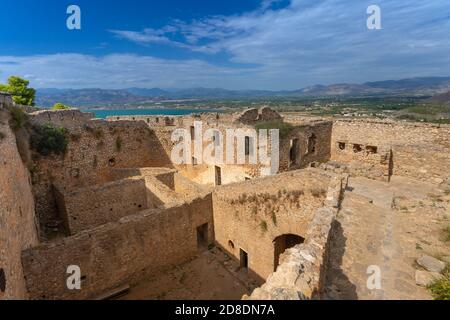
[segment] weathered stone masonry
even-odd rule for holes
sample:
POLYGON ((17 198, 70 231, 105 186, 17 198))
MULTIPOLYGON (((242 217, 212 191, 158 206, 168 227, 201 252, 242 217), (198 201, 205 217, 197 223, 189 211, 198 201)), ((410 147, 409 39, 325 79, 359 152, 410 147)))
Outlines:
MULTIPOLYGON (((252 128, 262 121, 283 121, 278 114, 267 108, 247 110, 238 114, 204 114, 182 117, 129 117, 125 119, 91 120, 92 115, 73 110, 57 111, 30 111, 32 125, 52 124, 66 127, 69 132, 69 145, 65 156, 33 156, 29 174, 20 157, 14 134, 8 124, 9 113, 0 107, 0 178, 0 208, 0 267, 6 274, 6 292, 0 292, 0 298, 63 299, 83 299, 94 298, 123 285, 133 285, 196 257, 200 251, 214 243, 264 284, 247 299, 316 299, 321 297, 328 260, 330 237, 348 174, 386 180, 393 174, 411 176, 436 183, 448 180, 449 148, 449 126, 396 124, 376 121, 342 120, 334 122, 319 120, 298 122, 280 142, 280 169, 287 172, 264 178, 259 166, 243 165, 220 165, 223 186, 217 186, 216 166, 198 165, 174 166, 169 159, 173 144, 170 140, 170 134, 176 126, 190 129, 195 120, 205 121, 203 129, 252 128), (66 285, 68 265, 77 265, 81 267, 83 291, 69 291, 66 285), (39 244, 38 225, 42 232, 39 244)), ((9 96, 0 94, 0 104, 13 106, 9 96)))
POLYGON ((208 223, 208 241, 214 241, 213 230, 211 196, 206 194, 203 198, 199 198, 186 203, 181 203, 170 208, 146 210, 123 218, 118 221, 105 224, 97 228, 91 229, 53 243, 43 244, 38 247, 24 251, 22 259, 26 277, 28 291, 31 299, 82 299, 93 298, 122 284, 133 284, 160 270, 164 270, 182 263, 195 256, 198 250, 196 228, 208 223), (83 290, 68 290, 66 283, 67 275, 66 270, 69 265, 77 265, 81 267, 83 282, 83 290))
POLYGON ((389 175, 407 176, 436 183, 440 183, 449 178, 448 167, 450 156, 450 125, 440 125, 413 123, 404 123, 389 121, 361 120, 339 120, 334 122, 332 142, 332 159, 352 164, 359 163, 355 168, 366 168, 366 173, 362 170, 355 175, 369 175, 369 177, 385 177, 389 175), (345 148, 347 151, 342 152, 338 146, 342 143, 346 144, 345 148), (348 158, 348 153, 353 153, 352 159, 348 158), (362 150, 358 152, 358 145, 362 150))
POLYGON ((266 279, 275 269, 274 242, 277 237, 292 234, 306 239, 308 225, 316 209, 323 206, 330 179, 327 175, 315 175, 313 171, 295 171, 291 173, 284 173, 276 176, 219 187, 213 192, 214 223, 219 227, 215 230, 216 242, 236 260, 240 260, 240 250, 244 251, 248 256, 248 267, 259 279, 266 279))
POLYGON ((244 297, 244 299, 255 300, 291 300, 320 299, 323 292, 323 287, 325 279, 325 270, 328 265, 329 253, 329 243, 334 221, 339 209, 341 198, 347 183, 348 176, 344 175, 333 177, 328 189, 325 206, 316 210, 307 228, 305 242, 287 250, 280 258, 281 263, 275 272, 268 277, 266 283, 259 288, 255 289, 250 297, 244 297))
POLYGON ((66 110, 57 112, 48 111, 52 117, 47 116, 43 111, 31 114, 31 122, 35 125, 45 124, 48 119, 55 120, 57 125, 69 127, 69 143, 67 152, 62 156, 51 156, 47 157, 35 156, 32 172, 33 189, 36 201, 36 210, 39 218, 44 239, 52 236, 52 230, 60 230, 63 222, 63 218, 57 208, 55 187, 59 193, 69 192, 79 188, 106 183, 114 180, 113 170, 117 168, 156 167, 161 166, 170 167, 170 160, 162 148, 158 139, 150 129, 144 124, 133 122, 110 122, 99 120, 88 120, 85 114, 78 111, 66 110))
POLYGON ((129 178, 108 183, 101 186, 97 186, 85 188, 65 194, 58 192, 60 198, 58 202, 58 210, 67 222, 66 227, 70 235, 86 229, 96 227, 111 221, 119 220, 121 218, 133 214, 144 209, 158 207, 147 201, 145 179, 141 178, 129 178))
POLYGON ((11 129, 8 123, 10 119, 10 115, 6 108, 12 105, 11 96, 0 94, 0 131, 1 135, 0 142, 0 271, 4 276, 5 284, 5 290, 0 290, 0 300, 5 299, 27 299, 29 296, 26 289, 21 260, 21 251, 34 246, 38 244, 37 223, 35 215, 35 206, 30 181, 30 176, 28 170, 22 161, 17 145, 15 133, 11 129))

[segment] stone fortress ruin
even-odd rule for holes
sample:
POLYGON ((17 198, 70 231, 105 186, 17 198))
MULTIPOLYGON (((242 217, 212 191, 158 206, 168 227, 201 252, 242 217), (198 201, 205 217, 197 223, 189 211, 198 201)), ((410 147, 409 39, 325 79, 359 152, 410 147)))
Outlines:
MULTIPOLYGON (((49 111, 23 107, 27 124, 21 127, 14 125, 14 111, 19 109, 5 93, 0 96, 0 299, 298 299, 414 299, 431 297, 417 277, 436 275, 414 264, 417 258, 439 252, 443 261, 450 255, 449 244, 441 240, 440 230, 449 224, 450 154, 450 126, 362 120, 334 120, 300 116, 293 113, 280 114, 266 107, 234 113, 204 113, 185 116, 129 116, 111 117, 105 120, 95 119, 93 114, 72 110, 49 111), (178 165, 171 161, 172 131, 184 127, 195 141, 194 121, 202 121, 202 130, 215 129, 224 137, 226 128, 280 128, 279 153, 279 173, 272 175, 258 164, 206 164, 193 157, 191 163, 178 165), (63 154, 41 154, 30 141, 36 129, 48 125, 65 129, 67 148, 63 154), (381 268, 382 288, 367 288, 367 270, 371 265, 381 268), (81 272, 81 289, 68 289, 68 266, 77 266, 81 272)), ((242 141, 247 159, 255 150, 255 137, 248 136, 242 141)))

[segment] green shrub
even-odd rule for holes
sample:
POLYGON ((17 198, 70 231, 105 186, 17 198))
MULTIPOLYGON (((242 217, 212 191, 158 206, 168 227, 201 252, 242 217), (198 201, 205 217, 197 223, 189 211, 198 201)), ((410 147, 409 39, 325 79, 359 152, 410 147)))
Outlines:
POLYGON ((272 215, 272 221, 275 226, 277 226, 277 217, 275 212, 273 212, 272 215))
POLYGON ((450 227, 446 227, 446 229, 445 227, 443 231, 444 233, 444 241, 446 242, 450 242, 450 227))
POLYGON ((52 110, 67 110, 71 109, 71 107, 63 104, 61 103, 55 103, 51 109, 52 110))
POLYGON ((12 107, 10 110, 11 117, 10 124, 11 128, 15 131, 19 130, 27 126, 29 122, 29 117, 27 113, 22 109, 17 107, 12 107))
POLYGON ((280 138, 283 139, 287 137, 290 133, 294 127, 291 125, 287 123, 285 123, 281 121, 270 121, 272 122, 268 122, 260 123, 255 125, 256 130, 267 129, 267 130, 274 129, 278 129, 280 138))
POLYGON ((435 300, 450 300, 450 266, 449 264, 443 272, 444 277, 442 279, 435 281, 431 284, 427 287, 431 292, 431 293, 435 300))
POLYGON ((29 81, 16 76, 12 76, 8 78, 8 84, 0 84, 0 91, 8 92, 12 94, 12 98, 14 102, 21 105, 34 106, 35 94, 36 93, 35 89, 28 87, 29 81))
POLYGON ((264 233, 265 232, 268 230, 268 226, 266 221, 262 221, 260 224, 261 229, 264 233))
POLYGON ((56 128, 51 124, 47 124, 42 126, 36 126, 31 137, 31 144, 32 148, 42 155, 46 156, 52 154, 64 154, 66 150, 68 144, 68 140, 67 138, 68 134, 67 129, 62 127, 56 128))

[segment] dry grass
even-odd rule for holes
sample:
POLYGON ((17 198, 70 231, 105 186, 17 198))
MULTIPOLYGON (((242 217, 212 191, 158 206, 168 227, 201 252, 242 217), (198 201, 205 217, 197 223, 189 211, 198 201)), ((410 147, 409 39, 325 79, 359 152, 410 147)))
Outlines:
POLYGON ((120 136, 118 138, 117 136, 115 143, 117 153, 118 152, 120 152, 122 148, 122 140, 120 136))
POLYGON ((255 125, 256 130, 267 129, 265 130, 275 129, 279 130, 279 135, 281 139, 283 139, 287 137, 294 128, 293 126, 287 123, 285 123, 281 121, 270 121, 272 122, 268 122, 260 123, 255 125))
POLYGON ((311 192, 312 196, 317 198, 324 197, 326 194, 326 190, 322 189, 312 189, 311 192))
POLYGON ((277 217, 275 212, 273 212, 272 215, 272 221, 275 226, 277 226, 277 217))
POLYGON ((443 229, 444 235, 444 241, 446 242, 450 242, 450 226, 447 227, 443 229))
POLYGON ((264 232, 266 232, 268 230, 268 226, 266 221, 262 220, 264 221, 261 221, 260 226, 261 230, 264 232))
POLYGON ((16 131, 25 127, 28 126, 29 122, 29 117, 28 115, 23 109, 15 107, 12 107, 10 110, 11 117, 10 121, 10 125, 13 130, 16 131))
POLYGON ((442 274, 445 276, 442 279, 435 281, 427 287, 431 292, 435 300, 450 300, 450 265, 448 265, 444 270, 442 274))

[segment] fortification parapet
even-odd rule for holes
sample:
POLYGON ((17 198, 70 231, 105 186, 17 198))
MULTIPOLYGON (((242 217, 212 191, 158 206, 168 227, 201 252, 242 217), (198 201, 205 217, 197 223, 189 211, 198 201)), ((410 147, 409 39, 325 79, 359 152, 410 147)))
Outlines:
POLYGON ((71 109, 69 110, 44 110, 31 113, 31 122, 36 125, 43 125, 49 123, 51 123, 56 126, 64 127, 70 130, 84 125, 90 120, 94 118, 94 113, 84 113, 79 110, 75 109, 71 109))
POLYGON ((0 91, 0 108, 2 108, 6 106, 7 105, 11 105, 13 104, 12 97, 10 93, 0 91))

